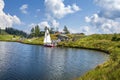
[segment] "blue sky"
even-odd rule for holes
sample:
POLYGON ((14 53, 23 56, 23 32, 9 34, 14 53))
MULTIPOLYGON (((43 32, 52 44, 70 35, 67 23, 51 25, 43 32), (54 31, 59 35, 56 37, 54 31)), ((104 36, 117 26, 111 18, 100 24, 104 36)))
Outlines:
POLYGON ((5 20, 1 20, 2 18, 3 17, 6 19, 8 19, 5 24, 0 25, 5 27, 6 25, 10 27, 12 27, 29 32, 31 28, 37 24, 40 25, 40 28, 43 29, 45 25, 46 26, 51 27, 51 26, 56 27, 58 27, 61 32, 65 24, 71 32, 76 33, 80 33, 82 32, 87 34, 100 33, 119 33, 120 30, 119 29, 118 30, 119 26, 118 27, 120 19, 119 17, 120 9, 119 4, 120 6, 120 1, 116 0, 93 0, 1 0, 0 3, 2 5, 3 5, 3 9, 1 5, 0 7, 2 8, 0 10, 2 11, 0 14, 4 14, 4 16, 2 16, 0 16, 1 18, 0 21, 4 21, 5 20), (110 8, 114 9, 112 10, 110 10, 110 8), (114 7, 110 7, 111 6, 112 6, 114 7), (105 12, 107 11, 108 13, 105 12), (4 3, 4 5, 2 4, 4 3), (10 21, 11 19, 11 23, 10 21), (14 24, 15 23, 17 24, 14 24))

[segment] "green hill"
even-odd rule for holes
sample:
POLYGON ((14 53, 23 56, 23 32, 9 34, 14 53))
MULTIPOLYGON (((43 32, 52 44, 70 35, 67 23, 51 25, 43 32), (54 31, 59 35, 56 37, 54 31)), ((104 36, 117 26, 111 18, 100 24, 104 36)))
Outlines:
POLYGON ((0 35, 0 41, 18 41, 20 37, 18 36, 11 35, 7 34, 3 35, 0 35))

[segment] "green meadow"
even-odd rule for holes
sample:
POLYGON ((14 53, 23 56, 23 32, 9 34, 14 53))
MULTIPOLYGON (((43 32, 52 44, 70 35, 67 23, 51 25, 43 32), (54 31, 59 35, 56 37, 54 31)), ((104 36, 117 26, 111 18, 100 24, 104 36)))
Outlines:
POLYGON ((0 35, 0 41, 18 41, 20 37, 18 36, 16 36, 7 34, 5 35, 0 35))

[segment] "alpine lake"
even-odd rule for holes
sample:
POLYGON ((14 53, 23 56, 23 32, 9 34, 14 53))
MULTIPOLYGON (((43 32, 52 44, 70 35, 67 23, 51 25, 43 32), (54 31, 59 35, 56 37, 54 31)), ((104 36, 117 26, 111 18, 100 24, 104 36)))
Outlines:
POLYGON ((84 74, 88 71, 95 68, 98 64, 102 64, 104 62, 108 59, 108 55, 102 52, 95 51, 91 50, 82 49, 68 48, 62 48, 58 47, 50 48, 42 46, 36 45, 31 45, 23 44, 15 42, 0 42, 0 80, 72 80, 84 74))

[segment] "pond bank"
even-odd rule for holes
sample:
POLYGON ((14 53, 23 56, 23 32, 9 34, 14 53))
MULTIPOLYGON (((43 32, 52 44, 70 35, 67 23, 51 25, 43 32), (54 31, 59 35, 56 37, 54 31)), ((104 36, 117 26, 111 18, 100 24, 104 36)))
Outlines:
POLYGON ((91 35, 87 37, 79 40, 77 41, 71 42, 73 41, 67 42, 62 42, 58 45, 60 46, 64 46, 63 45, 66 47, 69 47, 82 48, 96 50, 105 52, 110 54, 110 59, 103 64, 98 65, 94 70, 92 70, 85 74, 81 77, 75 80, 98 80, 102 79, 100 80, 119 80, 120 78, 120 66, 119 68, 120 64, 120 45, 119 47, 120 41, 113 41, 111 40, 113 35, 91 35))
POLYGON ((98 65, 103 63, 108 59, 108 55, 102 52, 95 51, 91 50, 80 49, 70 48, 60 48, 62 47, 49 48, 42 46, 32 45, 28 45, 15 42, 2 42, 4 41, 0 42, 0 57, 1 61, 0 62, 1 63, 0 68, 0 74, 5 76, 0 76, 0 80, 5 80, 7 79, 12 80, 16 79, 23 80, 33 80, 31 79, 38 80, 73 80, 73 79, 82 75, 86 72, 90 70, 95 68, 98 65), (6 68, 2 68, 3 65, 6 68), (3 56, 7 56, 3 58, 3 56), (7 64, 4 64, 5 63, 7 64))
MULTIPOLYGON (((120 66, 119 68, 120 64, 120 45, 119 47, 120 41, 111 41, 111 40, 113 36, 114 35, 109 35, 105 34, 107 35, 91 35, 81 39, 73 42, 74 41, 69 41, 65 42, 67 41, 61 42, 57 45, 61 47, 66 47, 79 48, 90 49, 100 51, 102 51, 110 54, 110 59, 106 62, 104 64, 98 65, 95 69, 90 71, 81 77, 76 80, 100 80, 98 79, 105 80, 119 80, 120 78, 120 66)), ((41 45, 43 45, 43 38, 33 38, 35 39, 32 39, 28 40, 28 39, 21 41, 17 41, 16 39, 16 43, 17 42, 28 44, 41 45)))

